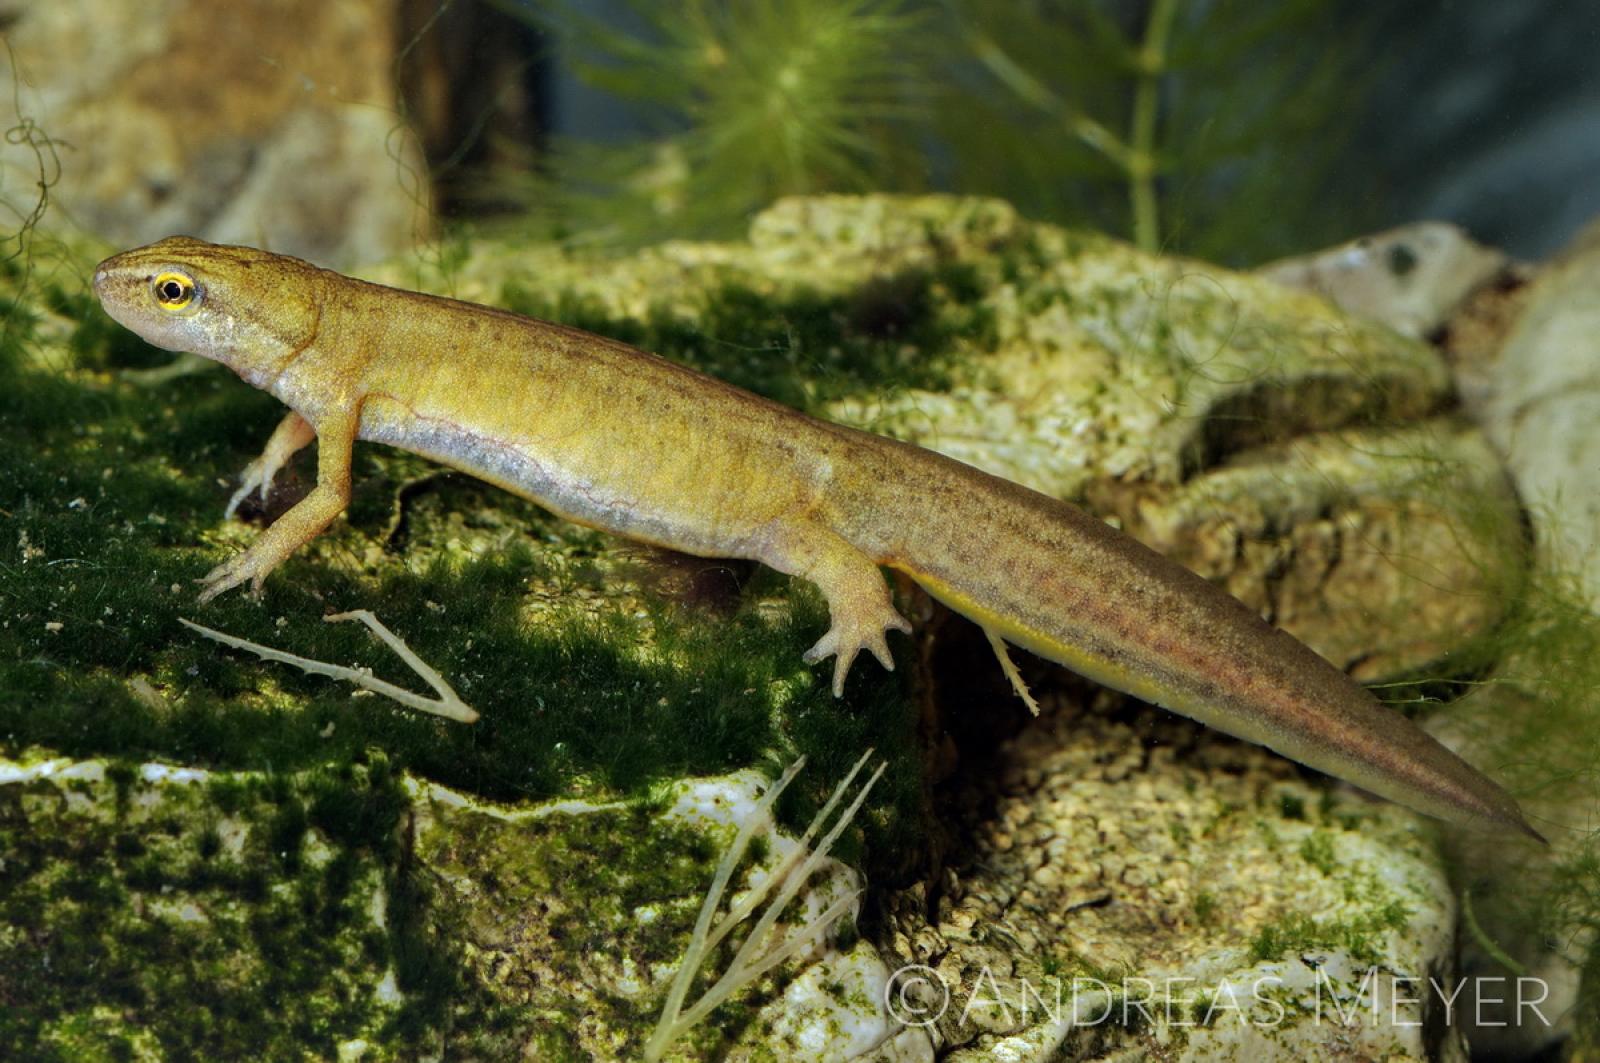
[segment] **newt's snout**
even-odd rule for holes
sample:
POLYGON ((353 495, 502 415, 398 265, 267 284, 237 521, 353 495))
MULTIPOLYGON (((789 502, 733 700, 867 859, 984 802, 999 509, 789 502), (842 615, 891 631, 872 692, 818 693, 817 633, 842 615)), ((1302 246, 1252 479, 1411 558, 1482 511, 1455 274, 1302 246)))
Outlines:
POLYGON ((150 275, 148 270, 141 270, 136 266, 131 266, 126 262, 127 254, 109 257, 97 265, 94 272, 92 282, 93 291, 104 309, 121 323, 131 326, 118 311, 118 307, 132 307, 136 293, 142 292, 149 285, 150 275))

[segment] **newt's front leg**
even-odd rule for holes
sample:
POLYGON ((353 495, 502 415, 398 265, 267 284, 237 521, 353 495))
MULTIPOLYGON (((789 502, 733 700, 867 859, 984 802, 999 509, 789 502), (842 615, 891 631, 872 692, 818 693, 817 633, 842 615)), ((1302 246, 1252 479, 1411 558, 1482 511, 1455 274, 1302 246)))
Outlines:
POLYGON ((910 633, 911 626, 893 607, 886 582, 873 560, 826 527, 802 521, 775 525, 760 558, 776 570, 810 580, 823 592, 829 606, 831 627, 804 656, 806 663, 814 663, 837 654, 832 687, 835 697, 842 696, 845 680, 853 660, 862 649, 868 650, 891 672, 894 666, 885 638, 889 629, 910 633))
MULTIPOLYGON (((352 409, 326 418, 314 428, 319 443, 317 484, 312 491, 264 531, 249 547, 212 570, 202 579, 201 604, 248 580, 253 591, 259 591, 266 576, 296 550, 322 532, 347 505, 351 494, 351 455, 359 424, 359 403, 352 409)), ((266 451, 251 467, 264 469, 285 451, 291 453, 305 432, 287 417, 270 440, 266 451)))
POLYGON ((261 454, 242 471, 240 485, 231 497, 224 512, 224 518, 231 518, 239 505, 253 491, 258 490, 262 501, 266 501, 276 474, 293 455, 316 438, 316 431, 299 413, 290 411, 277 426, 261 454))

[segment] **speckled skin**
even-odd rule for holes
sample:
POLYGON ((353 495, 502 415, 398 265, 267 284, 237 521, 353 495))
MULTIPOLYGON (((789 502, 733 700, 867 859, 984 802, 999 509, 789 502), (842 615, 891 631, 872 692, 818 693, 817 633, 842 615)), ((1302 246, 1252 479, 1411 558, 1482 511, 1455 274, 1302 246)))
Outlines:
POLYGON ((1085 674, 1434 816, 1537 836, 1506 792, 1304 646, 1216 587, 1072 506, 918 447, 821 421, 611 339, 485 307, 369 284, 267 252, 175 237, 107 259, 95 272, 95 290, 110 315, 157 346, 213 357, 291 408, 229 506, 255 488, 265 492, 282 461, 313 438, 319 439, 318 486, 246 549, 205 577, 202 601, 249 580, 255 587, 293 551, 324 529, 349 501, 351 447, 357 438, 395 445, 469 472, 584 524, 696 555, 750 558, 817 583, 829 602, 832 625, 806 659, 836 655, 835 694, 862 648, 892 668, 884 634, 909 627, 893 608, 879 565, 904 571, 939 599, 1006 639, 1085 674), (176 311, 158 305, 153 281, 169 271, 193 280, 196 297, 176 311))

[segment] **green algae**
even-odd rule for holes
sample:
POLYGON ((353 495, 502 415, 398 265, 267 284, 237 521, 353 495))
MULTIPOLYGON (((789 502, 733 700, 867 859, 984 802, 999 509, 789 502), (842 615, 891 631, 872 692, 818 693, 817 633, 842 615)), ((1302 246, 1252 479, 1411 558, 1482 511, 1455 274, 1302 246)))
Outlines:
POLYGON ((183 784, 144 779, 127 763, 112 763, 88 789, 114 788, 116 799, 70 804, 49 778, 6 786, 0 797, 0 924, 7 930, 0 946, 0 1056, 36 1059, 188 1058, 291 1057, 308 1050, 332 1058, 341 1042, 378 1035, 416 1002, 382 999, 383 978, 412 946, 404 922, 375 920, 391 891, 404 796, 382 753, 299 776, 232 777, 217 784, 203 777, 183 784), (143 801, 160 785, 161 801, 143 801))
POLYGON ((565 293, 547 296, 513 282, 501 294, 508 309, 605 335, 683 363, 790 406, 825 416, 829 404, 842 398, 922 388, 946 391, 973 371, 961 345, 993 346, 993 314, 981 303, 986 287, 972 264, 953 262, 931 269, 909 269, 883 276, 855 291, 841 295, 801 290, 773 294, 731 281, 704 292, 692 322, 674 308, 658 305, 640 319, 613 316, 596 301, 565 293))
MULTIPOLYGON (((633 971, 636 978, 676 961, 696 914, 698 899, 717 857, 701 829, 661 820, 661 807, 647 801, 577 812, 571 817, 526 817, 498 814, 491 808, 436 808, 417 829, 415 858, 423 869, 433 930, 461 959, 458 993, 441 999, 437 1025, 452 1031, 449 1050, 493 1059, 514 1055, 521 1044, 539 1043, 556 1058, 582 1058, 574 1030, 595 1020, 627 1040, 614 1046, 617 1058, 636 1056, 653 1022, 654 996, 632 997, 611 988, 633 971), (529 917, 504 925, 484 921, 490 912, 528 912, 529 917), (484 1010, 499 1014, 492 1030, 477 1027, 475 1014, 484 1010)), ((701 1039, 721 1036, 707 1029, 701 1039)))
POLYGON ((1338 865, 1333 839, 1329 832, 1318 830, 1307 835, 1300 846, 1299 853, 1304 860, 1326 875, 1334 875, 1338 865))
POLYGON ((1334 948, 1345 952, 1358 963, 1374 964, 1383 958, 1382 935, 1405 928, 1410 912, 1400 900, 1391 901, 1343 919, 1319 920, 1304 913, 1293 913, 1262 927, 1250 942, 1249 955, 1252 962, 1264 962, 1302 951, 1320 948, 1334 948))

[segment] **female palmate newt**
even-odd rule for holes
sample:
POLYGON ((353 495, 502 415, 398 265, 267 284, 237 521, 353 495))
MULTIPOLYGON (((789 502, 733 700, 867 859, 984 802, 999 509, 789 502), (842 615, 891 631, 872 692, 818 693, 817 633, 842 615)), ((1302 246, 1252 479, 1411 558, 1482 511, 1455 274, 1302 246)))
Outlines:
POLYGON ((265 492, 288 457, 315 438, 319 444, 316 487, 242 551, 205 576, 201 602, 247 581, 257 590, 268 573, 338 516, 350 497, 352 444, 359 438, 398 446, 473 474, 583 524, 695 555, 754 559, 817 584, 827 599, 832 625, 804 657, 811 663, 834 654, 833 692, 840 694, 852 661, 863 648, 892 668, 885 633, 910 627, 894 608, 880 565, 900 571, 991 634, 1093 678, 1436 817, 1536 834, 1504 790, 1302 644, 1215 586, 1075 507, 917 446, 821 421, 612 339, 490 308, 371 284, 264 251, 174 237, 106 259, 95 272, 94 288, 109 315, 157 346, 214 358, 291 408, 243 479, 228 511, 251 490, 265 492))

